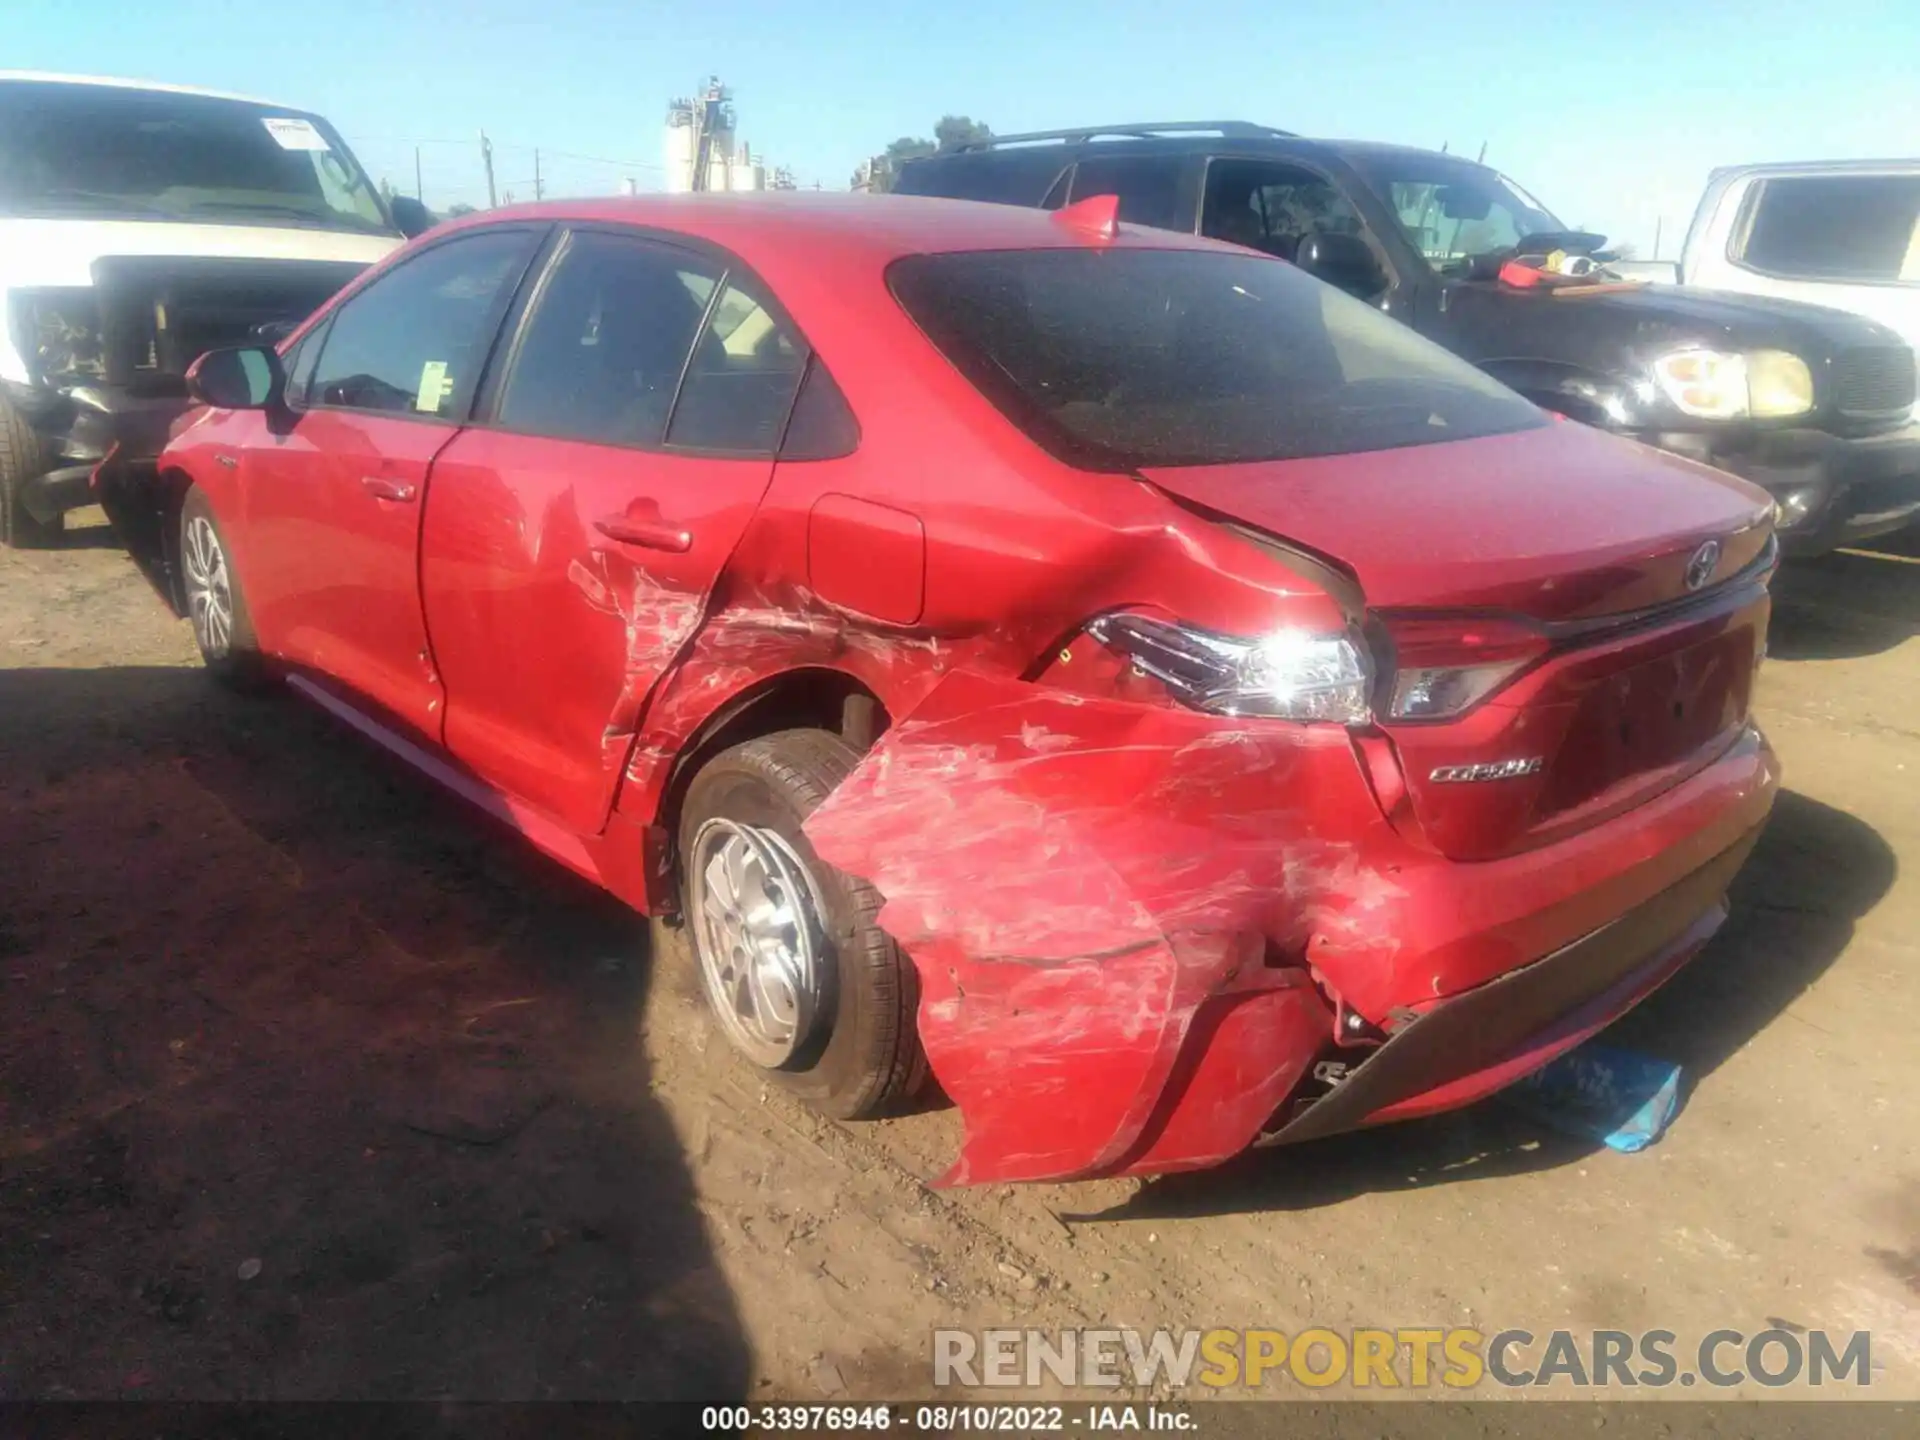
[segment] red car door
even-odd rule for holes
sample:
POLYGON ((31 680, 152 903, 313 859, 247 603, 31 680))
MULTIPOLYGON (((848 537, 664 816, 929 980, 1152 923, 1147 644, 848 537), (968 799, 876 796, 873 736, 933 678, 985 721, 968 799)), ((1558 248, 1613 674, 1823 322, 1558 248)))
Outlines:
POLYGON ((771 481, 775 448, 807 357, 803 345, 744 280, 707 255, 621 233, 581 228, 566 237, 533 287, 503 374, 476 419, 438 458, 421 551, 423 602, 448 700, 444 744, 482 777, 581 834, 603 826, 646 698, 701 619, 709 593, 771 481))
POLYGON ((265 427, 242 459, 243 531, 239 543, 256 631, 265 647, 303 671, 333 683, 349 699, 432 739, 440 735, 442 691, 428 645, 417 581, 421 518, 435 458, 455 436, 507 304, 542 234, 535 228, 518 228, 447 240, 403 261, 342 304, 323 330, 305 342, 290 393, 291 423, 265 427))

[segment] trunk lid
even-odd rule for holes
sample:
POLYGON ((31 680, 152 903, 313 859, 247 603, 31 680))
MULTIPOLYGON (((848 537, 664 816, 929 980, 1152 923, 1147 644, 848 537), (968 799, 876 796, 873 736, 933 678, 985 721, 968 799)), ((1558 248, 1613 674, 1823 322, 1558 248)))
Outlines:
POLYGON ((1404 798, 1387 801, 1397 824, 1417 828, 1439 851, 1459 860, 1496 858, 1598 823, 1685 779, 1731 744, 1746 724, 1753 674, 1763 648, 1768 602, 1760 561, 1771 536, 1767 496, 1733 477, 1569 422, 1481 440, 1321 459, 1143 471, 1149 481, 1204 509, 1312 549, 1353 572, 1364 593, 1382 669, 1411 666, 1417 653, 1446 655, 1454 633, 1460 658, 1421 662, 1465 666, 1489 635, 1526 658, 1488 698, 1452 717, 1402 721, 1376 706, 1405 784, 1404 798))
POLYGON ((1688 595, 1687 566, 1701 545, 1712 539, 1722 546, 1714 581, 1736 572, 1760 553, 1769 535, 1770 500, 1763 491, 1723 472, 1576 423, 1558 422, 1505 436, 1357 454, 1214 466, 1150 467, 1140 473, 1154 485, 1201 507, 1312 549, 1352 571, 1373 609, 1492 609, 1553 623, 1640 610, 1688 595))

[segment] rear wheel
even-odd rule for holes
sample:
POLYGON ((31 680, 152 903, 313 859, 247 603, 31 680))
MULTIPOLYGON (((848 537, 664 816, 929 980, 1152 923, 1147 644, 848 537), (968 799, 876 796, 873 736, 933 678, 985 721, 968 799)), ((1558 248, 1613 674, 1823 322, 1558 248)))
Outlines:
POLYGON ((45 472, 49 463, 43 443, 16 408, 0 399, 0 544, 13 548, 45 548, 58 542, 64 530, 64 516, 56 514, 50 521, 40 520, 27 510, 22 497, 27 481, 45 472))
POLYGON ((179 513, 180 586, 184 607, 208 673, 217 681, 237 689, 255 689, 268 677, 256 643, 247 607, 220 528, 204 495, 196 488, 188 490, 179 513))
POLYGON ((924 1081, 927 1066, 916 1035, 917 973, 875 921, 882 899, 869 884, 829 867, 815 855, 801 828, 808 815, 858 763, 859 753, 832 733, 795 729, 749 741, 717 755, 692 782, 683 806, 679 838, 683 950, 690 950, 716 1023, 736 1051, 769 1078, 836 1118, 870 1118, 912 1095, 924 1081))

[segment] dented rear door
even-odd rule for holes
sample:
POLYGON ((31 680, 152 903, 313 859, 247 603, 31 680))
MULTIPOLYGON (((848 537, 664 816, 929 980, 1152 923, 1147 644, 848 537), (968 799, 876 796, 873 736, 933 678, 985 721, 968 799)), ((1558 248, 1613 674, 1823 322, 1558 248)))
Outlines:
POLYGON ((538 283, 489 422, 465 431, 437 461, 423 540, 422 581, 429 631, 447 694, 446 745, 489 783, 538 807, 580 834, 604 824, 647 696, 700 623, 710 592, 772 479, 773 453, 806 355, 713 258, 627 235, 585 230, 567 236, 538 283))

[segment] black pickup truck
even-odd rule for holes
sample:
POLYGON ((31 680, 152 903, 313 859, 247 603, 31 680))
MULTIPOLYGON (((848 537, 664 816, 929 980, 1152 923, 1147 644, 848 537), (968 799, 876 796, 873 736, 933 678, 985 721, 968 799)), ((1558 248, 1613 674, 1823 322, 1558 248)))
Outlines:
POLYGON ((1899 528, 1920 514, 1920 425, 1914 421, 1915 356, 1896 332, 1848 313, 1804 304, 1679 287, 1609 282, 1603 236, 1571 231, 1509 178, 1462 157, 1394 145, 1318 140, 1240 121, 1110 126, 999 137, 907 163, 897 179, 896 192, 1054 208, 1102 195, 1117 196, 1120 222, 1200 233, 1272 253, 1361 298, 1485 369, 1543 407, 1736 473, 1775 496, 1782 544, 1789 553, 1813 554, 1899 528), (1528 283, 1508 262, 1553 252, 1587 257, 1585 283, 1528 283))

